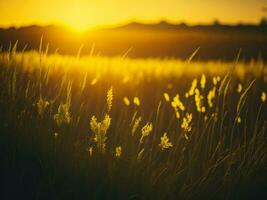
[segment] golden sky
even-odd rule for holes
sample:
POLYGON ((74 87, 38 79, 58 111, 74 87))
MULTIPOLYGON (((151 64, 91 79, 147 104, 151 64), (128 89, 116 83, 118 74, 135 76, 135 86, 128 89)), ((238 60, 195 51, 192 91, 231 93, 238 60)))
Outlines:
POLYGON ((80 30, 108 25, 115 25, 128 22, 134 20, 144 22, 155 22, 163 19, 172 22, 180 22, 184 21, 192 24, 199 23, 208 23, 212 21, 216 18, 225 23, 248 22, 258 22, 260 18, 267 14, 263 12, 263 7, 267 7, 267 0, 0 0, 0 26, 6 27, 9 26, 20 26, 34 24, 44 25, 53 24, 67 25, 80 30))

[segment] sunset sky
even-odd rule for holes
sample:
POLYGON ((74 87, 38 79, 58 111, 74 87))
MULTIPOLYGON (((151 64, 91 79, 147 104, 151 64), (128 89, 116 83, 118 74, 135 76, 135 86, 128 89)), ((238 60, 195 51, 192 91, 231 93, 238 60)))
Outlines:
POLYGON ((155 22, 163 19, 172 22, 180 22, 184 21, 192 24, 199 23, 207 23, 212 22, 215 18, 225 23, 248 22, 258 22, 260 18, 267 15, 267 12, 263 12, 263 8, 267 6, 267 0, 94 0, 20 0, 0 0, 0 26, 4 27, 13 26, 20 26, 34 24, 44 25, 53 24, 67 25, 80 30, 108 25, 115 25, 125 23, 134 20, 144 22, 155 22))

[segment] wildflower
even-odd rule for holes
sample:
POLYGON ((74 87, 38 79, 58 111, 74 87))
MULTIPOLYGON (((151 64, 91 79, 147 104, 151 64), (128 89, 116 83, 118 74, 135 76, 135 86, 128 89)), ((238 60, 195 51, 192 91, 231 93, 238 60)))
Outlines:
POLYGON ((196 88, 197 86, 197 79, 194 79, 192 82, 190 90, 185 94, 185 97, 188 98, 189 96, 193 96, 196 88))
POLYGON ((108 128, 110 127, 111 121, 111 117, 110 119, 109 115, 105 115, 104 120, 103 118, 102 122, 98 122, 96 117, 94 116, 92 116, 90 123, 90 125, 91 129, 94 134, 94 141, 96 142, 98 150, 103 153, 105 152, 105 148, 106 144, 107 136, 106 136, 108 128))
POLYGON ((206 81, 206 77, 203 73, 201 77, 200 84, 202 89, 205 89, 206 81))
POLYGON ((180 113, 177 109, 175 112, 175 115, 178 120, 180 117, 180 113))
POLYGON ((167 149, 173 146, 171 142, 170 143, 168 136, 167 138, 167 133, 163 133, 165 134, 161 137, 161 141, 159 145, 163 151, 164 150, 167 149))
POLYGON ((111 110, 113 98, 113 88, 112 87, 108 90, 107 95, 107 100, 108 112, 112 111, 111 110))
POLYGON ((69 124, 71 120, 71 118, 69 110, 69 105, 67 104, 60 104, 58 108, 58 112, 54 115, 54 119, 56 122, 58 126, 60 126, 65 123, 65 124, 69 124))
POLYGON ((151 132, 153 128, 152 123, 147 123, 141 130, 141 134, 140 143, 143 143, 143 138, 147 136, 149 136, 149 135, 151 132))
POLYGON ((134 97, 133 101, 136 106, 140 106, 140 101, 138 97, 134 97))
POLYGON ((166 101, 167 102, 171 101, 170 100, 170 98, 168 94, 168 93, 165 93, 163 94, 166 101))
POLYGON ((120 157, 121 157, 122 152, 122 148, 123 147, 119 146, 115 148, 115 156, 119 158, 120 157))
POLYGON ((264 92, 262 92, 261 96, 261 100, 263 103, 266 102, 266 93, 264 92))
POLYGON ((47 107, 48 105, 49 107, 49 102, 44 99, 40 98, 37 103, 38 113, 40 116, 44 116, 43 115, 47 107))
POLYGON ((99 127, 101 124, 100 122, 100 125, 97 121, 97 118, 94 116, 92 116, 90 123, 91 130, 95 133, 98 132, 99 127))
POLYGON ((186 110, 185 109, 185 108, 181 100, 180 99, 179 95, 177 94, 173 99, 172 104, 171 102, 173 108, 174 107, 175 108, 176 107, 180 109, 182 111, 186 110))
POLYGON ((176 118, 179 119, 180 117, 180 115, 179 110, 184 111, 185 109, 185 108, 181 100, 180 99, 179 95, 178 94, 173 98, 173 102, 172 100, 171 104, 174 109, 176 114, 176 118))
POLYGON ((237 92, 240 93, 242 92, 242 84, 239 83, 237 88, 237 92))
POLYGON ((186 113, 186 115, 183 119, 183 121, 181 127, 184 131, 189 132, 191 131, 192 127, 191 128, 190 124, 192 120, 192 114, 186 113))
POLYGON ((130 105, 130 101, 126 96, 125 98, 124 96, 123 101, 126 106, 129 106, 130 105))
POLYGON ((191 124, 192 118, 192 114, 186 113, 186 115, 183 119, 183 121, 181 127, 184 131, 185 133, 185 137, 188 141, 189 138, 187 134, 187 133, 191 132, 192 129, 191 124))
POLYGON ((205 108, 203 105, 203 98, 204 98, 200 93, 198 89, 195 89, 195 101, 196 107, 198 112, 202 112, 204 113, 206 109, 205 108))
POLYGON ((213 107, 213 99, 215 98, 216 88, 217 87, 213 87, 209 92, 207 96, 208 104, 210 108, 213 107))

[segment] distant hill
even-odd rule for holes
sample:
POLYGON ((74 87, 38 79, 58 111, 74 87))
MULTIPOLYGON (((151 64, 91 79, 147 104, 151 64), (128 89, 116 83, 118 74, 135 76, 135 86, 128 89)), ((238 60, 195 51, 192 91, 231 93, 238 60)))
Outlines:
POLYGON ((111 29, 120 30, 153 30, 155 31, 160 30, 158 31, 167 30, 171 30, 175 31, 180 30, 234 30, 239 30, 250 31, 248 30, 255 31, 260 31, 267 32, 267 24, 265 25, 245 24, 229 25, 221 24, 218 22, 213 23, 215 24, 207 25, 194 25, 190 26, 185 23, 175 24, 170 23, 166 21, 161 21, 158 23, 152 24, 148 24, 136 22, 132 22, 128 24, 117 27, 111 29))
POLYGON ((165 21, 161 21, 161 22, 154 24, 146 24, 142 23, 134 22, 121 26, 112 29, 126 29, 131 30, 129 29, 149 30, 147 29, 154 30, 175 30, 181 28, 185 28, 188 26, 185 24, 172 24, 165 21))
POLYGON ((12 27, 6 29, 0 28, 0 45, 2 50, 8 50, 10 45, 15 43, 18 39, 18 50, 26 49, 27 50, 38 49, 41 37, 43 36, 43 44, 49 44, 49 52, 52 53, 56 51, 63 54, 76 54, 79 48, 83 45, 82 54, 88 54, 94 46, 94 54, 109 56, 123 55, 127 51, 127 56, 134 57, 176 57, 184 59, 188 58, 193 51, 199 47, 201 48, 196 58, 200 60, 215 59, 220 59, 231 60, 235 57, 240 48, 242 48, 242 58, 247 59, 257 59, 259 56, 267 61, 267 26, 263 23, 260 25, 241 24, 236 26, 230 25, 223 25, 219 23, 215 23, 212 25, 202 25, 190 26, 183 23, 179 24, 172 24, 164 21, 154 24, 145 24, 134 22, 118 27, 85 32, 82 35, 68 28, 59 26, 32 26, 16 28, 12 27))

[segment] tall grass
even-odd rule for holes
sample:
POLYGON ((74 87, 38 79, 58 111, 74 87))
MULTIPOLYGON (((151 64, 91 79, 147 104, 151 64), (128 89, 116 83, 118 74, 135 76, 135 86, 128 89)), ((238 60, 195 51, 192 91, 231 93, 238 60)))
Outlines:
POLYGON ((4 197, 9 199, 17 195, 30 198, 81 199, 214 199, 233 199, 249 197, 261 198, 266 197, 266 154, 267 150, 266 135, 266 93, 267 69, 262 61, 241 62, 192 62, 192 58, 185 62, 171 59, 162 60, 156 59, 131 59, 124 57, 107 58, 95 56, 77 57, 55 55, 47 55, 40 44, 39 52, 17 53, 15 47, 8 53, 0 53, 0 117, 2 169, 4 188, 4 197))

